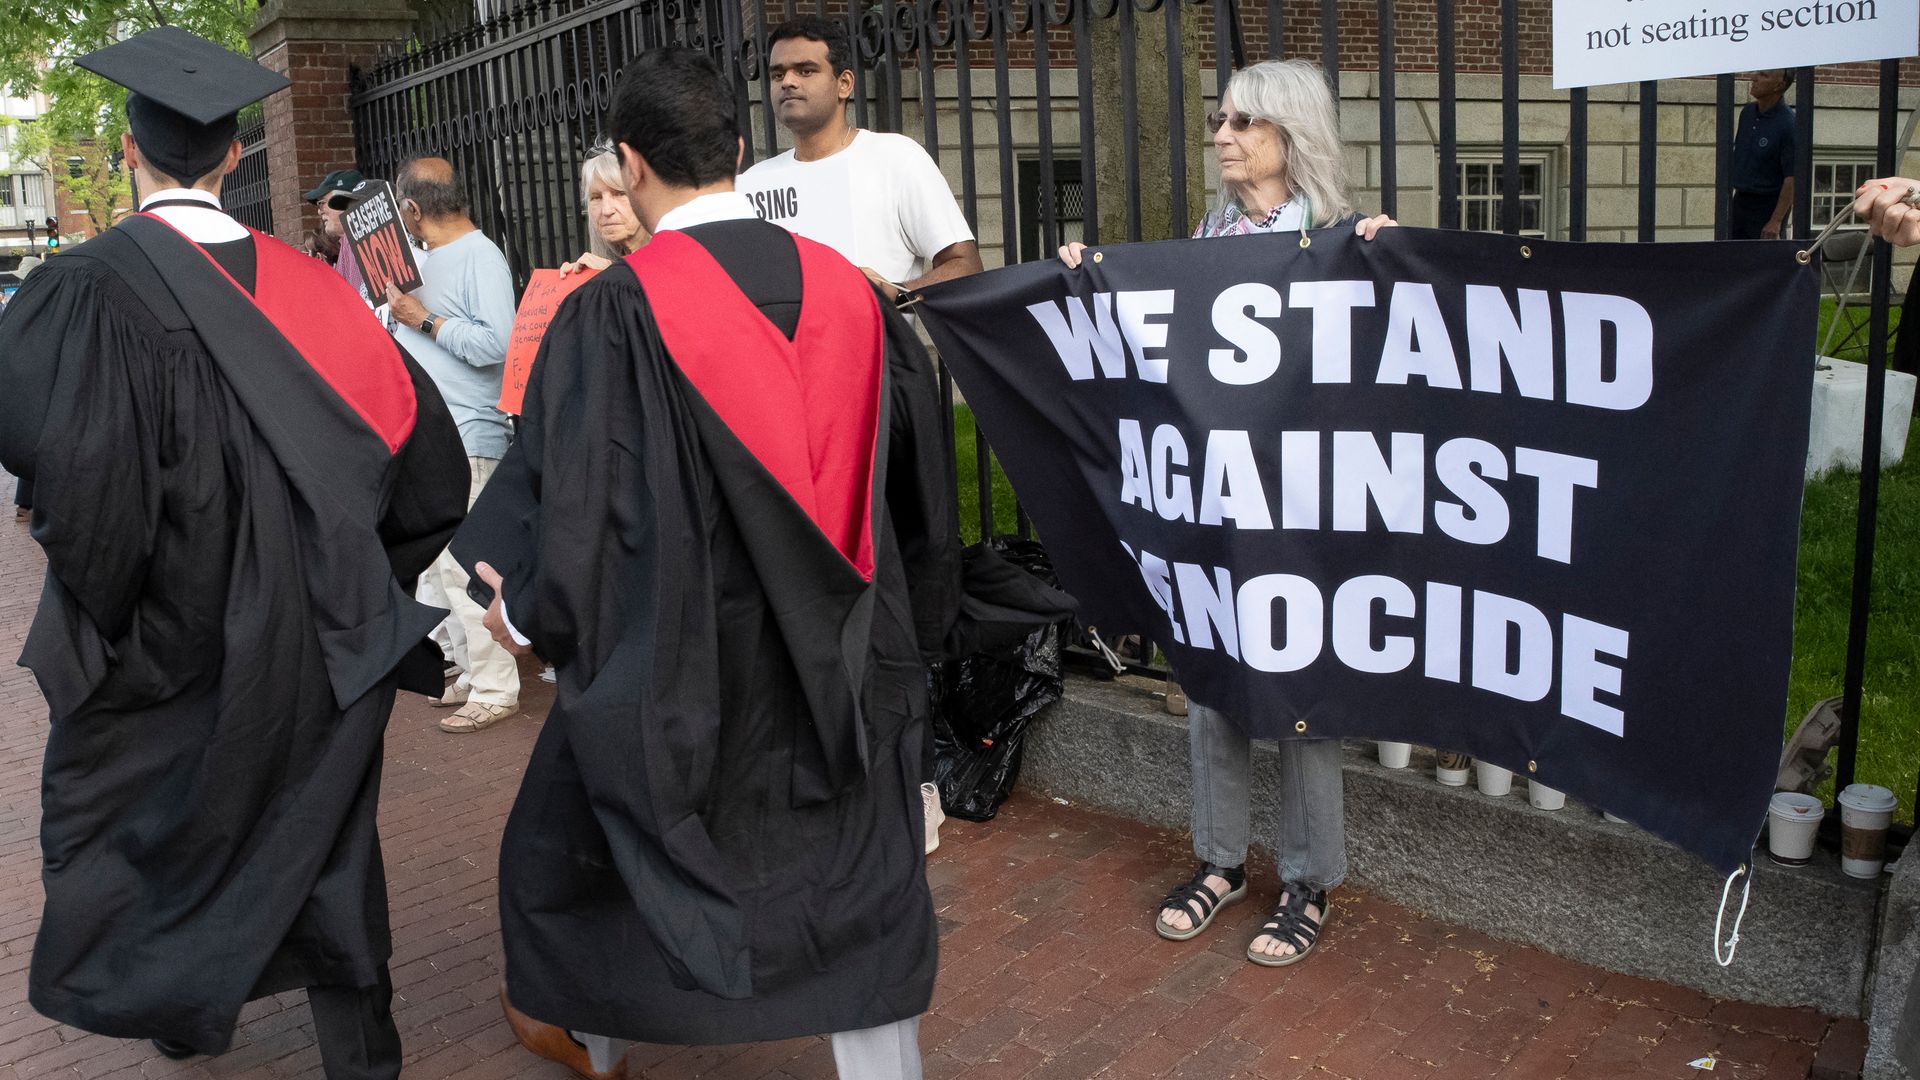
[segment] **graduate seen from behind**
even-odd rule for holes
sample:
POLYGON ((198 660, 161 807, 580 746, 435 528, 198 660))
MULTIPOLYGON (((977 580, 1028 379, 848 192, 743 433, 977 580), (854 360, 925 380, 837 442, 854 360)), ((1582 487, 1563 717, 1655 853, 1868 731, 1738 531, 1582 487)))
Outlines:
POLYGON ((235 111, 287 85, 284 78, 179 29, 157 28, 85 57, 80 64, 130 88, 125 153, 142 209, 29 277, 0 323, 0 464, 36 483, 33 535, 47 554, 45 589, 22 656, 46 697, 51 722, 42 781, 43 915, 28 977, 29 1002, 42 1014, 96 1034, 153 1039, 168 1056, 224 1052, 247 1000, 305 986, 326 1075, 334 1080, 398 1076, 401 1046, 391 1017, 386 892, 375 824, 382 741, 397 685, 435 687, 438 660, 420 645, 443 614, 410 599, 411 586, 461 519, 465 469, 457 432, 438 394, 351 288, 323 263, 240 225, 222 211, 218 191, 239 157, 235 111))
POLYGON ((496 635, 553 660, 559 687, 503 836, 499 885, 510 1019, 527 1047, 597 1078, 624 1074, 623 1040, 712 1045, 830 1033, 841 1077, 919 1078, 918 1018, 928 1005, 936 967, 936 926, 924 870, 920 774, 927 733, 926 666, 956 618, 959 562, 939 397, 930 362, 906 324, 851 262, 761 219, 732 182, 743 147, 733 93, 708 58, 674 47, 637 57, 616 90, 609 121, 632 205, 653 239, 562 302, 533 365, 519 437, 452 547, 481 583, 496 635))

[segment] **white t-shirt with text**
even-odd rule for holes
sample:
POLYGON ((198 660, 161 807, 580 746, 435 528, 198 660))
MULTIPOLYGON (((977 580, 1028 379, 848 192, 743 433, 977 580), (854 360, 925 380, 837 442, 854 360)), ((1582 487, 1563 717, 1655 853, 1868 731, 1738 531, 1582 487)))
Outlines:
POLYGON ((903 135, 860 130, 845 150, 817 161, 799 162, 791 150, 758 163, 741 175, 737 186, 755 201, 763 217, 834 248, 857 266, 870 267, 890 281, 901 284, 923 276, 936 253, 956 243, 975 239, 939 167, 918 143, 903 135))

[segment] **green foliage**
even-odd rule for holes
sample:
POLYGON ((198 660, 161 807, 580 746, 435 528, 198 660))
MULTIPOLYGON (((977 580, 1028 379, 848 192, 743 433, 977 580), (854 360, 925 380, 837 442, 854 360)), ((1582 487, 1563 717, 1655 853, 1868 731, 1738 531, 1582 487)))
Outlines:
MULTIPOLYGON (((1855 779, 1888 787, 1900 798, 1899 820, 1913 821, 1916 781, 1920 779, 1920 456, 1920 424, 1910 430, 1905 461, 1881 475, 1870 621, 1855 779)), ((1808 483, 1802 510, 1794 652, 1786 727, 1789 733, 1818 700, 1842 694, 1854 572, 1859 474, 1842 471, 1808 483)), ((1831 800, 1831 784, 1821 793, 1831 800)))
MULTIPOLYGON (((1857 298, 1850 302, 1844 312, 1839 312, 1836 298, 1822 297, 1815 341, 1817 346, 1827 341, 1829 328, 1838 316, 1843 326, 1833 335, 1829 354, 1841 359, 1865 363, 1870 342, 1868 327, 1871 321, 1871 309, 1865 299, 1857 298)), ((1896 289, 1888 314, 1888 339, 1890 343, 1897 337, 1901 315, 1901 295, 1896 289)))
MULTIPOLYGON (((976 424, 971 408, 963 404, 954 406, 955 449, 958 490, 958 523, 963 542, 970 544, 981 540, 977 467, 976 424)), ((1017 531, 1016 500, 1011 485, 994 456, 990 454, 991 483, 994 529, 997 534, 1010 535, 1017 531)))
POLYGON ((97 229, 110 225, 113 204, 128 194, 125 174, 109 167, 125 126, 124 89, 71 64, 75 57, 161 24, 177 26, 244 53, 253 17, 249 0, 50 0, 42 4, 12 3, 0 21, 0 84, 19 96, 43 91, 49 98, 49 112, 32 123, 21 125, 20 152, 42 164, 51 182, 64 186, 77 204, 86 208, 97 229), (68 158, 82 158, 77 178, 70 173, 68 158))

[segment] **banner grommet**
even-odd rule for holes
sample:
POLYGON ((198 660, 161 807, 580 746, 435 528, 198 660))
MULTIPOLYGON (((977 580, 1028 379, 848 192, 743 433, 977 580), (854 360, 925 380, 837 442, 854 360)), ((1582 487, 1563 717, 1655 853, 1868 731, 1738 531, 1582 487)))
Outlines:
POLYGON ((1527 770, 1530 774, 1537 773, 1538 769, 1537 761, 1533 760, 1529 760, 1527 764, 1527 770))
POLYGON ((1530 246, 1522 244, 1519 248, 1519 254, 1524 259, 1531 259, 1533 254, 1530 246))
POLYGON ((1302 250, 1310 248, 1312 241, 1310 237, 1303 232, 1300 238, 1299 245, 1302 250))
POLYGON ((1305 733, 1307 729, 1307 724, 1305 720, 1296 721, 1295 727, 1296 733, 1305 733))
POLYGON ((1092 256, 1092 261, 1097 264, 1103 261, 1103 252, 1095 252, 1092 256))

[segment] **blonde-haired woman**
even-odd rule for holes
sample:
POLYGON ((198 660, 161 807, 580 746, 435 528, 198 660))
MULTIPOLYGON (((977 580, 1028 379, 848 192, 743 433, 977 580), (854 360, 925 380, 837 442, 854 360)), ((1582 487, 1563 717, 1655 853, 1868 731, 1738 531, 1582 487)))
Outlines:
MULTIPOLYGON (((1366 240, 1394 222, 1384 215, 1364 219, 1353 210, 1333 99, 1321 70, 1307 61, 1266 61, 1235 73, 1216 112, 1207 118, 1220 167, 1220 196, 1193 234, 1195 238, 1286 232, 1349 224, 1366 240)), ((1336 739, 1280 740, 1276 851, 1282 891, 1276 910, 1247 948, 1250 961, 1267 966, 1287 966, 1307 957, 1328 914, 1328 893, 1346 878, 1341 741, 1336 739)), ((1188 703, 1193 794, 1192 831, 1200 866, 1161 903, 1154 928, 1162 937, 1185 941, 1204 931, 1219 908, 1246 895, 1245 861, 1250 842, 1250 738, 1227 718, 1199 702, 1188 703)), ((1085 245, 1074 242, 1058 253, 1067 266, 1079 266, 1085 245)))
POLYGON ((609 142, 603 141, 594 146, 582 163, 581 178, 583 204, 590 225, 589 250, 577 259, 562 266, 563 275, 578 271, 606 269, 614 259, 622 258, 643 246, 651 238, 630 204, 618 156, 609 142))

